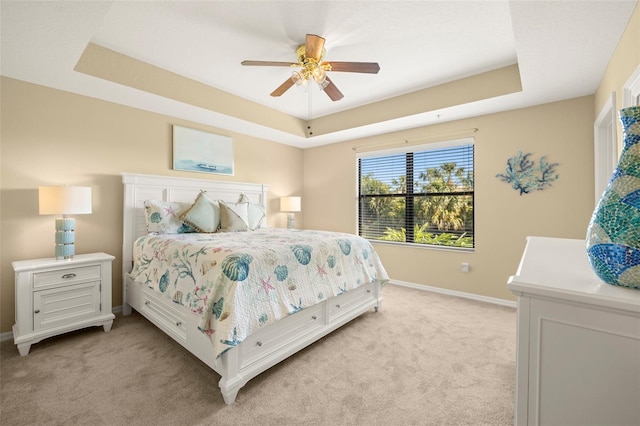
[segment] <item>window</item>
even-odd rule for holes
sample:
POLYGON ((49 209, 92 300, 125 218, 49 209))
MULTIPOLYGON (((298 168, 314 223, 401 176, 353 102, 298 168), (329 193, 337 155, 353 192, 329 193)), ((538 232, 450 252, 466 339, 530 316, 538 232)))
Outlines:
POLYGON ((468 248, 474 248, 474 148, 472 138, 439 144, 424 145, 408 149, 362 154, 358 156, 358 234, 366 239, 401 243, 468 248))

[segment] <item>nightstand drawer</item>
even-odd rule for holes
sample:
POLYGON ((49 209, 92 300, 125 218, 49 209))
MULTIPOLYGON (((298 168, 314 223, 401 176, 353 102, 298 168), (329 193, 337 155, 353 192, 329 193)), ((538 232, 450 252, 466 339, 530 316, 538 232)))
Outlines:
POLYGON ((33 274, 33 285, 34 289, 60 284, 65 285, 82 281, 100 279, 100 264, 81 267, 60 269, 43 272, 37 272, 33 274))

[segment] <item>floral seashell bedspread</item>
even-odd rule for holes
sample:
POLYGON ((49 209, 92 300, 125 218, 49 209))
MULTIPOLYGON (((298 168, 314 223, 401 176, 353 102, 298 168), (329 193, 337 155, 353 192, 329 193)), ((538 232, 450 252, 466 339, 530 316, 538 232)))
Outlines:
POLYGON ((146 235, 136 240, 134 248, 134 265, 130 274, 132 278, 165 295, 172 300, 201 315, 200 330, 211 338, 216 357, 238 344, 253 332, 291 314, 362 285, 378 280, 386 283, 388 276, 376 252, 367 240, 351 234, 322 231, 293 230, 274 228, 265 228, 250 232, 199 234, 146 235))

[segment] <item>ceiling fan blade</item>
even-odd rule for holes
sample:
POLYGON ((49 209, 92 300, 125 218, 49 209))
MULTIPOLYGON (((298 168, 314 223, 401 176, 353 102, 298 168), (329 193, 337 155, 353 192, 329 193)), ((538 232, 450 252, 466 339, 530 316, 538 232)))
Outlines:
POLYGON ((288 66, 286 67, 292 66, 296 66, 299 64, 290 62, 267 61, 262 61, 246 60, 241 62, 241 65, 246 66, 288 66))
POLYGON ((308 58, 312 58, 319 61, 324 49, 325 39, 319 36, 312 34, 307 34, 305 44, 305 56, 308 58))
POLYGON ((323 62, 323 64, 329 64, 331 67, 331 71, 345 72, 368 73, 377 74, 380 68, 378 63, 372 62, 335 62, 331 61, 329 62, 323 62))
POLYGON ((282 95, 283 94, 290 88, 294 85, 294 81, 292 77, 290 77, 270 94, 273 97, 277 97, 282 95))
POLYGON ((329 96, 332 101, 337 101, 343 98, 344 96, 341 92, 335 85, 327 76, 325 80, 329 83, 324 89, 325 93, 329 96))

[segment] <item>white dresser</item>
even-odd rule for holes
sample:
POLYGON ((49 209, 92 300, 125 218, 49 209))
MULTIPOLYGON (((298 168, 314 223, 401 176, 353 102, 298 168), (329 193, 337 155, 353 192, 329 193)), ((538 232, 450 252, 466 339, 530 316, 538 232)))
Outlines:
POLYGON ((516 394, 515 425, 640 425, 640 291, 608 285, 600 280, 591 269, 586 254, 585 241, 581 240, 535 237, 529 237, 516 275, 509 278, 508 287, 518 298, 516 394))
POLYGON ((114 317, 112 310, 112 266, 113 256, 103 253, 75 255, 72 260, 40 259, 11 262, 15 273, 15 316, 16 322, 13 328, 14 341, 21 355, 28 355, 31 345, 48 337, 90 326, 102 326, 105 332, 110 331, 114 317))

